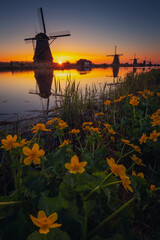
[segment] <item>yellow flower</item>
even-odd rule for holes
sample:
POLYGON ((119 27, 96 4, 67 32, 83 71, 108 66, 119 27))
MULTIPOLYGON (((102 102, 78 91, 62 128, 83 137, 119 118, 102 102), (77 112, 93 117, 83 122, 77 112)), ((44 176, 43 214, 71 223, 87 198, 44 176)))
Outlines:
POLYGON ((143 133, 140 139, 139 140, 140 144, 145 143, 148 138, 146 135, 146 133, 143 133))
POLYGON ((61 145, 58 146, 61 147, 62 147, 71 143, 71 142, 68 138, 66 141, 65 139, 61 145))
POLYGON ((128 176, 123 176, 121 177, 122 183, 124 187, 128 192, 128 190, 132 192, 133 192, 133 190, 131 186, 130 187, 131 182, 128 176))
POLYGON ((107 123, 104 124, 104 125, 107 129, 111 128, 111 125, 107 123))
POLYGON ((62 120, 61 119, 58 123, 59 126, 61 130, 68 127, 68 124, 62 120))
POLYGON ((58 217, 57 213, 55 213, 51 214, 48 218, 46 215, 44 211, 39 211, 38 214, 38 218, 33 217, 35 216, 30 215, 30 217, 33 223, 40 228, 39 231, 42 234, 47 234, 49 232, 49 228, 53 228, 60 227, 63 225, 61 224, 55 223, 55 222, 58 218, 58 217))
POLYGON ((83 128, 87 125, 91 126, 92 124, 93 126, 93 122, 85 122, 82 124, 82 128, 83 128))
POLYGON ((21 147, 29 143, 30 142, 25 140, 27 139, 22 139, 20 143, 19 144, 20 148, 21 147))
POLYGON ((3 148, 6 150, 11 150, 13 148, 17 148, 19 145, 19 143, 16 143, 17 139, 17 135, 13 135, 15 136, 13 137, 10 135, 9 135, 5 138, 7 139, 2 139, 1 142, 3 145, 0 147, 3 148))
POLYGON ((108 164, 111 168, 110 169, 116 176, 120 176, 121 177, 126 176, 126 168, 122 165, 118 165, 116 164, 114 159, 112 158, 108 159, 110 158, 107 158, 107 162, 108 164))
POLYGON ((150 134, 150 135, 148 139, 150 139, 156 142, 158 137, 160 136, 160 133, 155 130, 151 133, 150 134))
POLYGON ((143 91, 139 91, 138 93, 142 95, 142 97, 146 99, 147 97, 143 91))
POLYGON ((128 94, 129 97, 132 97, 134 95, 132 94, 128 94))
POLYGON ((132 171, 132 175, 134 176, 138 176, 142 178, 144 178, 144 176, 143 172, 141 172, 137 174, 136 173, 135 171, 132 171))
POLYGON ((95 116, 96 117, 97 116, 104 115, 104 113, 102 112, 98 112, 100 113, 96 113, 95 116))
POLYGON ((40 158, 38 158, 42 156, 46 153, 42 150, 39 150, 39 146, 36 142, 31 149, 27 147, 24 147, 23 150, 24 155, 28 156, 24 159, 24 164, 26 165, 30 165, 33 161, 34 165, 39 164, 40 164, 40 158))
POLYGON ((150 185, 150 190, 152 191, 156 191, 156 186, 154 185, 150 185))
POLYGON ((80 132, 80 130, 78 129, 73 129, 68 133, 75 134, 81 133, 80 132))
POLYGON ((133 96, 132 96, 129 103, 133 106, 137 106, 139 103, 139 97, 133 96))
POLYGON ((144 92, 151 96, 153 96, 154 93, 149 90, 144 90, 144 92))
POLYGON ((127 96, 123 95, 125 96, 120 96, 119 99, 115 99, 114 102, 120 102, 127 96))
POLYGON ((71 163, 66 163, 65 166, 66 169, 70 170, 70 173, 76 174, 77 173, 82 173, 86 170, 83 168, 85 167, 87 163, 86 161, 80 162, 79 163, 79 159, 75 154, 71 159, 71 163))
POLYGON ((142 164, 142 159, 138 158, 135 154, 130 158, 138 165, 140 165, 144 166, 143 162, 142 164))
POLYGON ((98 128, 91 127, 90 130, 92 131, 100 134, 100 129, 98 128))
POLYGON ((153 125, 151 126, 155 126, 160 125, 160 114, 159 116, 160 112, 160 109, 158 109, 155 113, 154 112, 150 118, 154 121, 150 123, 153 125))
POLYGON ((109 128, 108 127, 108 132, 113 135, 117 134, 116 133, 113 129, 109 128))
POLYGON ((136 151, 140 153, 141 153, 141 148, 140 150, 139 146, 131 144, 130 146, 132 146, 135 150, 136 151))
POLYGON ((127 140, 123 138, 121 138, 121 140, 124 144, 129 145, 130 145, 130 140, 127 140))
POLYGON ((111 104, 111 100, 107 100, 103 103, 108 106, 111 104))
POLYGON ((92 128, 90 126, 86 126, 83 128, 84 131, 88 131, 92 128))
POLYGON ((60 119, 56 117, 52 119, 51 119, 45 124, 50 125, 52 124, 52 123, 56 121, 60 121, 60 119))
POLYGON ((39 130, 42 131, 52 131, 50 129, 46 129, 45 124, 37 124, 34 126, 33 127, 31 130, 33 133, 37 133, 39 130))

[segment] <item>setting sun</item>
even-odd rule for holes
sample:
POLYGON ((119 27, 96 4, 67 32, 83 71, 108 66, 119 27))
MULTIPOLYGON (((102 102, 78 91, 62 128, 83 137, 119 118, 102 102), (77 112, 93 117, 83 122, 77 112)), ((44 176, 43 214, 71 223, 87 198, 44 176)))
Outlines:
POLYGON ((62 63, 62 61, 59 61, 60 66, 62 63))

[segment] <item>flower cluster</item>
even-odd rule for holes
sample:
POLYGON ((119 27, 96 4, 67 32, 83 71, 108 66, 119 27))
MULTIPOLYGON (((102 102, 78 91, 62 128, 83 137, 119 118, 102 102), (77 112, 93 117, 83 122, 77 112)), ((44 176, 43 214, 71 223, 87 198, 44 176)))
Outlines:
POLYGON ((131 182, 129 178, 126 174, 126 168, 122 165, 120 165, 116 164, 114 159, 112 158, 108 159, 110 158, 107 158, 107 162, 110 167, 110 169, 115 175, 120 177, 122 181, 122 183, 124 187, 128 192, 128 190, 132 192, 133 192, 133 190, 131 186, 130 187, 131 182))

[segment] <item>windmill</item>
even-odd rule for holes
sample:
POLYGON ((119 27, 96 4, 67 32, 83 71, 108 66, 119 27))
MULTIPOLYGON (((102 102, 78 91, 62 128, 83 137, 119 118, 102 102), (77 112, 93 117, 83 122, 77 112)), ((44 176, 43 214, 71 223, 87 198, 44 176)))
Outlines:
POLYGON ((140 58, 136 58, 136 54, 134 54, 134 59, 129 59, 132 60, 133 60, 133 65, 137 65, 138 64, 137 60, 140 58))
POLYGON ((144 66, 146 66, 146 56, 144 60, 140 60, 143 61, 142 64, 144 66))
POLYGON ((118 54, 116 53, 117 47, 116 45, 115 47, 115 54, 113 55, 106 55, 107 57, 112 56, 114 57, 112 64, 113 65, 115 66, 120 65, 119 56, 123 56, 123 54, 118 54))
POLYGON ((46 33, 46 29, 44 20, 43 11, 41 7, 40 9, 40 13, 42 24, 43 32, 41 32, 35 35, 35 37, 30 38, 26 38, 23 40, 28 41, 32 41, 34 50, 34 58, 33 56, 34 62, 42 63, 40 62, 52 62, 53 60, 53 59, 50 48, 51 43, 56 39, 60 37, 66 37, 72 35, 68 32, 70 31, 60 32, 58 32, 48 36, 46 33), (36 46, 34 46, 35 40, 36 42, 36 46))

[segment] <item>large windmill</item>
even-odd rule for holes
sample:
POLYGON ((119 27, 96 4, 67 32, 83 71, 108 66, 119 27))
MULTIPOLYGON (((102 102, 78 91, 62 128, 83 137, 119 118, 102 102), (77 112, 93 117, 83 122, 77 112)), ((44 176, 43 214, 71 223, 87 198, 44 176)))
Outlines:
POLYGON ((31 41, 34 43, 35 40, 36 42, 36 46, 34 49, 34 58, 33 56, 34 62, 40 62, 38 63, 45 62, 52 62, 53 60, 53 59, 50 48, 50 44, 56 39, 60 37, 66 37, 71 35, 69 32, 69 31, 54 33, 56 34, 48 35, 46 34, 46 30, 43 13, 42 8, 40 8, 40 13, 42 24, 43 32, 41 32, 35 35, 35 37, 30 38, 26 38, 23 40, 27 41, 31 41))
POLYGON ((117 66, 120 65, 119 56, 123 56, 123 54, 118 54, 116 53, 117 47, 116 45, 115 48, 115 54, 113 55, 105 55, 108 57, 113 56, 114 57, 113 60, 112 64, 113 66, 117 66))
POLYGON ((136 58, 136 54, 134 54, 134 58, 129 60, 133 60, 133 64, 134 66, 138 64, 137 60, 140 58, 136 58))

